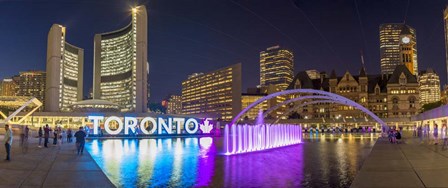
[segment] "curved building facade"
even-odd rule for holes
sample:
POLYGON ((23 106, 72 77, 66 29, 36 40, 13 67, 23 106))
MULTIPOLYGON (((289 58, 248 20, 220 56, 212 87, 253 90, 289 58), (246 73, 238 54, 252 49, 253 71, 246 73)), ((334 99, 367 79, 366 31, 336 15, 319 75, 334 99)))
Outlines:
POLYGON ((94 99, 100 99, 109 101, 117 104, 121 106, 123 112, 145 112, 147 109, 148 83, 147 38, 147 14, 145 6, 140 6, 132 9, 132 19, 130 24, 123 28, 109 33, 96 34, 94 40, 94 73, 93 94, 94 99))
POLYGON ((57 24, 53 24, 48 35, 47 52, 47 62, 46 66, 47 74, 46 78, 45 101, 45 110, 51 112, 56 112, 60 111, 65 112, 72 111, 71 106, 78 101, 82 100, 83 92, 83 65, 84 53, 83 49, 70 44, 65 41, 66 35, 66 27, 57 24))

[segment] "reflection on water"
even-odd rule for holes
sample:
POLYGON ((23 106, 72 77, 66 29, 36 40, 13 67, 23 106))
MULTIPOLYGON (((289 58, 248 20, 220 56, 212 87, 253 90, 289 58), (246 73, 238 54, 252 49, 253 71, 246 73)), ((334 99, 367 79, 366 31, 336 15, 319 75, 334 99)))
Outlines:
POLYGON ((112 182, 119 187, 127 187, 131 186, 142 187, 187 187, 198 186, 231 187, 348 187, 353 180, 356 173, 373 146, 376 136, 366 135, 362 137, 349 135, 321 136, 306 138, 303 144, 265 151, 247 154, 229 156, 219 155, 218 151, 222 150, 222 139, 209 137, 197 138, 149 139, 123 139, 93 140, 86 144, 86 148, 112 182))

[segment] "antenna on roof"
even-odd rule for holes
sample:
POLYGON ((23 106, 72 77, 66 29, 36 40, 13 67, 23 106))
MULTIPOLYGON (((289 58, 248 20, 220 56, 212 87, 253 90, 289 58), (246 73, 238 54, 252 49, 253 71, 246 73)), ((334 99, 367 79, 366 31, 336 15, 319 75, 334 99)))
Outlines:
POLYGON ((408 0, 405 11, 404 17, 403 24, 406 24, 406 21, 407 17, 410 4, 410 0, 408 0))
POLYGON ((363 53, 362 48, 360 51, 361 56, 361 60, 362 66, 365 70, 365 65, 363 53))

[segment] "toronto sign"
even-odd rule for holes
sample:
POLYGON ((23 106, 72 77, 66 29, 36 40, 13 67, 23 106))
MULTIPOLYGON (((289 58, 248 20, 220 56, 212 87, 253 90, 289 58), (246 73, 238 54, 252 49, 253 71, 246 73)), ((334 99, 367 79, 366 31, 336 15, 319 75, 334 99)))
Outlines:
POLYGON ((208 134, 213 130, 213 126, 207 117, 203 122, 204 123, 199 123, 197 119, 193 118, 167 117, 168 118, 156 117, 146 117, 138 121, 137 117, 126 117, 122 118, 115 116, 106 117, 102 116, 88 116, 89 121, 93 122, 93 134, 98 136, 99 132, 100 123, 104 121, 104 129, 108 134, 113 135, 117 135, 123 132, 124 135, 135 134, 137 130, 140 130, 143 134, 147 135, 176 134, 181 134, 181 131, 184 129, 186 134, 197 134, 199 133, 208 134), (173 125, 175 125, 175 133, 173 130, 173 125))

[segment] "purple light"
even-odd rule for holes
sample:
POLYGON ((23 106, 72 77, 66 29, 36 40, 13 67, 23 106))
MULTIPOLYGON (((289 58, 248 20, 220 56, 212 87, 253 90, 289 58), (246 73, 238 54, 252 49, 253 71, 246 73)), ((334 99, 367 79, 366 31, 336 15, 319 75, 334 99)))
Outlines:
POLYGON ((259 151, 291 145, 301 143, 302 135, 301 125, 281 124, 276 125, 256 125, 252 126, 248 125, 235 125, 230 127, 231 135, 229 131, 229 125, 226 125, 225 128, 224 141, 225 155, 229 155, 259 151))

